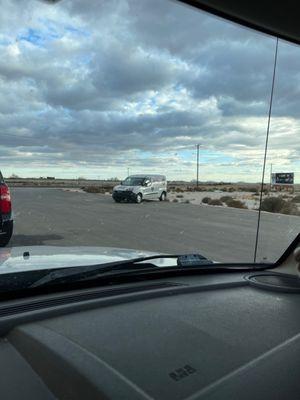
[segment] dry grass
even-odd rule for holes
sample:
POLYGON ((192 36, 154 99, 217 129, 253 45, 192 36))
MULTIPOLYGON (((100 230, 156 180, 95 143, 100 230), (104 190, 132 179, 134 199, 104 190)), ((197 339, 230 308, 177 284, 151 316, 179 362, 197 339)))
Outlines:
POLYGON ((247 209, 248 207, 241 201, 239 200, 231 199, 226 202, 226 203, 228 207, 234 208, 247 209))
POLYGON ((213 199, 207 204, 214 206, 221 206, 224 204, 218 199, 213 199))
POLYGON ((85 186, 87 187, 83 187, 82 190, 88 193, 96 193, 105 194, 107 192, 111 193, 111 188, 96 186, 85 186))
POLYGON ((283 197, 269 197, 264 199, 263 200, 261 206, 261 210, 264 211, 276 213, 280 213, 281 210, 285 204, 286 203, 284 199, 281 198, 283 197))
POLYGON ((281 197, 269 197, 267 198, 266 198, 262 201, 261 210, 274 213, 278 213, 292 215, 300 215, 300 213, 297 206, 294 202, 285 200, 281 197))
POLYGON ((290 202, 286 202, 286 203, 282 208, 280 212, 280 213, 290 215, 296 215, 300 216, 300 212, 299 212, 298 208, 295 203, 290 202))
POLYGON ((295 195, 291 201, 294 203, 300 203, 300 195, 296 195, 296 197, 295 195))
POLYGON ((229 201, 233 200, 233 197, 231 196, 226 195, 228 196, 222 196, 220 199, 222 202, 227 203, 227 201, 229 201))
POLYGON ((202 199, 202 203, 207 204, 209 204, 210 203, 212 199, 209 197, 205 197, 202 199))

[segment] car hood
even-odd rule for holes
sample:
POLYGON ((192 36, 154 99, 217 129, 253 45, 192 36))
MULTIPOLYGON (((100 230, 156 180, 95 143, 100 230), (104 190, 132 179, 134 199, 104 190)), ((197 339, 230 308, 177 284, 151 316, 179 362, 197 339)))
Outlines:
POLYGON ((135 189, 135 186, 129 186, 121 185, 117 185, 119 186, 115 186, 113 189, 113 190, 122 191, 131 191, 135 189))
MULTIPOLYGON (((4 248, 0 249, 0 274, 44 269, 61 268, 101 264, 129 259, 140 257, 145 257, 154 255, 158 253, 129 249, 102 247, 67 247, 45 246, 25 246, 27 247, 4 248)), ((172 259, 157 259, 154 263, 158 266, 167 266, 176 265, 172 259)))

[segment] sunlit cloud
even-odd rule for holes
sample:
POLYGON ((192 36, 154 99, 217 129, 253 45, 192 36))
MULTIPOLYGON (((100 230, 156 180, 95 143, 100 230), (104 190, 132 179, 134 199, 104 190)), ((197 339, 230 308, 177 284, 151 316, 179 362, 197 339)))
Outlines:
MULTIPOLYGON (((168 0, 92 0, 87 3, 80 0, 65 0, 51 6, 34 0, 0 0, 1 7, 0 24, 0 132, 1 138, 0 155, 1 169, 6 176, 15 173, 22 176, 55 175, 61 177, 100 177, 125 176, 128 167, 133 172, 165 172, 170 179, 194 179, 196 164, 196 143, 201 144, 201 161, 200 176, 203 180, 259 181, 261 177, 275 44, 274 38, 260 34, 168 0)), ((300 99, 300 51, 298 47, 280 41, 277 75, 267 163, 267 169, 272 163, 277 170, 293 170, 298 181, 300 177, 299 159, 300 99)))

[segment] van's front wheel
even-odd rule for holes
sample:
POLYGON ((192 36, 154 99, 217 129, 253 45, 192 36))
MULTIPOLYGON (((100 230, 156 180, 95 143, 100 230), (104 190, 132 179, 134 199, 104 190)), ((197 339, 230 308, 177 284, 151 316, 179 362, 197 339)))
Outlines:
POLYGON ((163 191, 159 199, 161 201, 165 201, 166 199, 166 193, 164 192, 163 191))
POLYGON ((136 203, 140 204, 142 201, 142 194, 140 193, 139 192, 136 196, 136 200, 135 198, 136 203))

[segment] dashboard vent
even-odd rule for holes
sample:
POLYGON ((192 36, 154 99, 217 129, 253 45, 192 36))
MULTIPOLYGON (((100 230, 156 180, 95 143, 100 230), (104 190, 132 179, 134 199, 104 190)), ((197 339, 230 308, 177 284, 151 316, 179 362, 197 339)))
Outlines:
POLYGON ((150 290, 166 289, 185 285, 181 284, 164 282, 164 283, 149 284, 145 285, 120 287, 107 289, 102 289, 90 291, 84 291, 83 293, 67 294, 48 299, 36 300, 27 300, 22 299, 20 303, 0 307, 0 318, 3 317, 24 313, 41 309, 46 309, 59 306, 75 303, 105 298, 115 296, 134 293, 142 292, 150 290))

